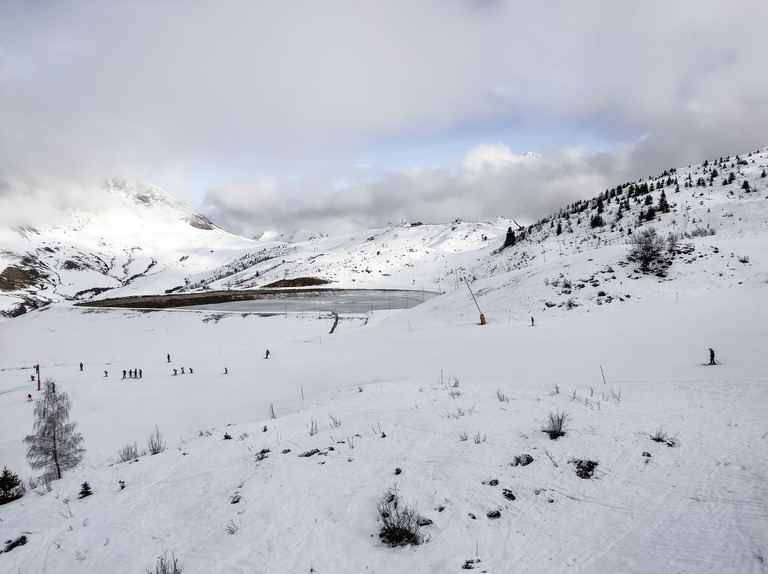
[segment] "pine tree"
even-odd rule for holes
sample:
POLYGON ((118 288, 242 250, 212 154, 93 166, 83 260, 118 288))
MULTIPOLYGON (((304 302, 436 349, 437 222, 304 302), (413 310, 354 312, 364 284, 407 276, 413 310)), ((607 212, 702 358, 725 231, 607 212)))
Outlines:
POLYGON ((664 191, 662 190, 659 200, 658 206, 658 210, 663 213, 668 213, 670 208, 664 191))
POLYGON ((658 235, 655 229, 651 227, 640 231, 631 235, 630 240, 632 247, 627 257, 629 261, 636 261, 640 263, 642 272, 654 271, 662 269, 667 262, 665 255, 666 243, 662 237, 658 235))
POLYGON ((514 232, 510 226, 507 231, 506 237, 503 245, 502 250, 508 247, 515 245, 516 241, 516 237, 514 232))
POLYGON ((69 411, 72 405, 66 392, 54 392, 52 379, 47 379, 46 384, 46 389, 42 398, 36 401, 34 409, 35 421, 34 426, 35 434, 29 435, 23 441, 28 445, 27 456, 30 466, 34 469, 45 469, 60 480, 63 471, 73 468, 81 461, 85 450, 81 446, 83 439, 80 433, 76 431, 77 423, 69 422, 69 411))
POLYGON ((79 493, 78 498, 82 499, 83 498, 89 496, 93 493, 88 483, 84 482, 81 486, 81 489, 79 493))
POLYGON ((4 467, 2 474, 0 477, 0 506, 22 497, 24 493, 24 490, 17 475, 4 467))

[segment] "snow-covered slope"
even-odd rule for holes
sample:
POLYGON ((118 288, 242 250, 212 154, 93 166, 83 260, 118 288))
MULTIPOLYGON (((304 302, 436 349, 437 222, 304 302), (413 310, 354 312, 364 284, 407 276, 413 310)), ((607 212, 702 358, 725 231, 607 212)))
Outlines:
MULTIPOLYGON (((331 313, 263 315, 244 312, 80 308, 63 301, 0 323, 0 462, 25 480, 35 474, 26 463, 24 437, 33 432, 34 364, 68 394, 87 451, 83 462, 47 488, 42 484, 0 510, 0 541, 27 540, 0 555, 2 572, 153 572, 159 555, 175 556, 186 572, 374 572, 628 572, 765 572, 768 525, 768 427, 763 413, 768 402, 768 331, 765 149, 750 155, 667 172, 662 183, 671 211, 639 224, 640 211, 659 204, 661 176, 610 190, 599 199, 577 204, 522 231, 509 221, 400 226, 343 237, 312 236, 292 242, 254 242, 172 221, 182 238, 156 239, 157 253, 173 253, 133 280, 116 283, 113 293, 153 293, 180 285, 190 289, 256 284, 309 275, 331 279, 337 286, 433 286, 444 293, 410 310, 344 317, 334 333, 331 313), (424 519, 420 545, 391 548, 380 542, 378 502, 392 489, 424 519), (672 262, 660 275, 643 273, 627 259, 629 233, 648 227, 679 236, 672 262), (117 463, 118 450, 135 442, 141 452, 156 424, 168 442, 166 452, 117 463), (567 413, 566 435, 554 441, 540 430, 551 414, 567 413), (469 280, 488 324, 479 327, 478 309, 461 277, 469 280), (592 478, 578 477, 579 460, 597 463, 592 478), (508 227, 514 226, 517 243, 500 251, 508 227), (142 369, 142 379, 121 378, 123 370, 142 369), (95 494, 79 500, 78 493, 86 480, 95 494), (722 364, 706 367, 709 346, 722 364), (534 459, 528 466, 513 465, 524 454, 534 459)), ((93 236, 105 253, 122 243, 93 236)))
MULTIPOLYGON (((34 474, 25 464, 23 437, 32 432, 31 365, 37 363, 72 400, 71 416, 85 439, 86 459, 47 490, 42 486, 0 509, 0 540, 26 538, 27 543, 0 555, 0 569, 10 572, 140 572, 154 569, 159 554, 175 555, 186 572, 458 572, 469 566, 488 572, 761 572, 767 554, 768 504, 766 432, 768 311, 765 285, 743 285, 711 294, 669 299, 654 297, 648 281, 648 298, 631 310, 608 306, 599 312, 538 319, 535 326, 496 314, 481 328, 471 301, 461 290, 440 296, 412 310, 347 319, 348 329, 329 335, 332 317, 179 311, 141 311, 48 307, 0 324, 0 462, 25 479, 34 474), (422 545, 392 549, 380 543, 377 504, 391 488, 431 524, 421 527, 422 545), (136 443, 141 452, 156 424, 168 442, 166 452, 120 463, 115 460, 123 446, 136 443), (568 413, 566 435, 553 442, 540 429, 551 412, 568 413), (598 463, 591 480, 576 476, 576 459, 598 463), (708 346, 715 347, 722 366, 706 367, 708 346), (675 440, 672 446, 650 440, 657 430, 675 440), (121 379, 121 371, 142 368, 142 379, 121 379), (529 466, 511 466, 516 456, 531 455, 529 466), (95 494, 78 499, 82 483, 88 482, 95 494)), ((489 279, 485 287, 501 293, 503 279, 489 279)))

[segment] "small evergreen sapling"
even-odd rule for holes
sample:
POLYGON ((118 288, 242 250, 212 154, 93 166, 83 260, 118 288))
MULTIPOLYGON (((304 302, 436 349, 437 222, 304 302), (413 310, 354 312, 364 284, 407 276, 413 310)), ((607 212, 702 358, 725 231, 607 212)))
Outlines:
POLYGON ((22 497, 25 489, 17 475, 5 467, 0 478, 0 505, 6 504, 22 497))
POLYGON ((91 495, 93 493, 88 483, 84 482, 81 486, 81 489, 78 496, 81 499, 91 495))

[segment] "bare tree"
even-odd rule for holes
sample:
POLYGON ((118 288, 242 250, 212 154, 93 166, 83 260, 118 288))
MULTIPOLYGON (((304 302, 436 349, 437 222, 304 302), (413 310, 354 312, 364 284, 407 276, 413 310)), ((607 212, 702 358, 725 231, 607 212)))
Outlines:
POLYGON ((69 422, 69 411, 72 405, 66 392, 56 392, 53 379, 47 379, 46 388, 42 397, 36 401, 34 408, 35 421, 34 426, 35 434, 26 436, 24 442, 28 445, 27 456, 30 466, 34 469, 47 469, 50 474, 55 474, 58 479, 62 477, 62 472, 73 468, 81 462, 85 449, 81 447, 84 438, 76 431, 77 423, 69 422))

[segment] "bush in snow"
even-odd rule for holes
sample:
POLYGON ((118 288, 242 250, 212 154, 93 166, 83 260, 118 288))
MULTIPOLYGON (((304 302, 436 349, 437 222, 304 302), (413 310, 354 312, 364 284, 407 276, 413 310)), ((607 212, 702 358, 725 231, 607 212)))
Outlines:
POLYGON ((182 574, 182 567, 178 562, 173 553, 170 561, 167 557, 167 551, 163 555, 159 556, 154 572, 150 570, 146 570, 147 574, 182 574))
POLYGON ((558 412, 554 413, 550 412, 547 420, 542 426, 541 431, 548 434, 551 440, 555 440, 560 437, 565 435, 565 424, 570 415, 564 412, 562 413, 558 412))
POLYGON ((589 479, 593 476, 595 469, 599 463, 595 461, 580 459, 574 459, 568 462, 574 465, 577 476, 583 479, 589 479))
POLYGON ((134 442, 133 444, 128 444, 124 445, 118 453, 117 458, 117 462, 120 463, 132 461, 137 459, 139 455, 137 447, 137 443, 134 442))
POLYGON ((157 425, 154 432, 150 434, 147 440, 147 447, 150 454, 153 455, 158 454, 164 451, 166 447, 166 443, 164 439, 162 434, 157 425))
POLYGON ((392 547, 410 545, 417 545, 421 543, 419 517, 415 509, 401 503, 397 487, 393 486, 386 493, 378 504, 377 508, 382 525, 379 534, 380 539, 386 544, 392 547))
POLYGON ((665 443, 668 447, 673 447, 677 445, 677 441, 676 437, 669 437, 666 432, 665 433, 662 426, 658 428, 653 430, 649 433, 649 437, 655 442, 665 443))

